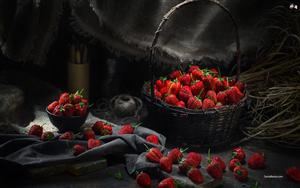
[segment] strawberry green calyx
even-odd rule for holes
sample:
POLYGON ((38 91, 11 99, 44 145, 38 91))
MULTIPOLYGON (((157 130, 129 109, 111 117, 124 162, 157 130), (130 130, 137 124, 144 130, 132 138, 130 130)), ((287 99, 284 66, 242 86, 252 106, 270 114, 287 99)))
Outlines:
POLYGON ((211 152, 209 147, 208 152, 207 161, 209 165, 212 161, 211 156, 211 152))

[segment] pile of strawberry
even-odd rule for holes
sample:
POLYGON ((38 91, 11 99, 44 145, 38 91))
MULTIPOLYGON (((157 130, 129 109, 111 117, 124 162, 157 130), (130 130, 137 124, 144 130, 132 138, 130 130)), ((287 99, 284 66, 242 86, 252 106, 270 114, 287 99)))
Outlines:
MULTIPOLYGON (((244 97, 244 85, 242 82, 229 79, 230 78, 221 75, 218 70, 214 68, 210 69, 200 69, 200 67, 196 65, 190 65, 188 72, 185 73, 179 70, 174 71, 167 77, 169 78, 163 77, 155 81, 154 90, 155 97, 162 100, 168 104, 171 105, 183 108, 196 109, 201 109, 218 108, 222 106, 227 105, 238 104, 240 100, 244 97)), ((150 88, 148 88, 148 92, 150 92, 150 88)))
POLYGON ((47 106, 47 110, 54 115, 59 116, 68 116, 66 117, 74 116, 78 116, 83 117, 87 115, 88 109, 88 100, 84 98, 83 98, 82 94, 83 90, 79 90, 81 91, 77 91, 74 93, 69 93, 65 92, 60 95, 58 100, 53 102, 47 106))
MULTIPOLYGON (((184 151, 177 148, 171 149, 165 157, 161 151, 157 148, 153 147, 146 153, 146 157, 148 161, 159 164, 160 169, 170 174, 173 170, 173 164, 178 164, 178 170, 180 174, 187 176, 190 180, 196 184, 200 184, 204 182, 204 177, 199 169, 203 167, 201 164, 202 160, 202 154, 195 152, 190 152, 186 155, 184 155, 184 151)), ((232 157, 228 164, 228 168, 232 171, 235 178, 239 181, 243 182, 247 181, 249 172, 247 168, 242 165, 246 163, 246 154, 241 147, 237 147, 232 150, 232 157)), ((222 179, 224 171, 226 173, 226 164, 223 159, 219 156, 211 156, 209 150, 207 160, 207 164, 205 169, 208 174, 214 179, 222 179)), ((263 153, 256 152, 250 156, 247 162, 249 168, 254 170, 261 169, 265 168, 265 157, 263 153)), ((137 184, 141 187, 151 187, 151 177, 145 172, 140 172, 136 177, 137 184)), ((286 174, 287 178, 292 180, 296 182, 300 182, 300 170, 296 167, 291 167, 286 170, 286 174)), ((181 183, 176 181, 171 177, 164 179, 158 184, 158 188, 175 188, 177 184, 181 183)))

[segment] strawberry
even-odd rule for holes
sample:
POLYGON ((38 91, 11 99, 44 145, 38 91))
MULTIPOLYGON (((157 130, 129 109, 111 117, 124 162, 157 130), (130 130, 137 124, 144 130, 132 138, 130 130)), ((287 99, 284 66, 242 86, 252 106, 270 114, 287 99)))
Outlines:
POLYGON ((107 124, 105 125, 104 125, 102 130, 101 131, 101 135, 100 133, 101 136, 112 135, 112 126, 107 124))
POLYGON ((166 178, 161 181, 158 185, 158 188, 174 188, 176 187, 175 180, 173 178, 169 177, 170 178, 166 178))
POLYGON ((43 127, 39 125, 35 124, 31 126, 28 132, 28 135, 41 137, 43 133, 43 127))
POLYGON ((193 95, 189 86, 183 86, 180 90, 178 94, 178 98, 183 101, 186 102, 187 102, 189 98, 193 95))
POLYGON ((241 166, 240 160, 238 159, 234 158, 230 160, 229 164, 229 168, 232 172, 236 166, 241 166))
POLYGON ((73 115, 75 111, 75 109, 73 105, 68 103, 63 106, 64 111, 63 109, 63 115, 65 116, 69 116, 67 117, 73 116, 73 115))
POLYGON ((82 101, 83 96, 82 95, 83 89, 79 91, 77 91, 73 94, 70 95, 70 97, 72 104, 76 104, 82 101))
POLYGON ((134 126, 130 123, 126 124, 124 124, 121 129, 120 129, 118 133, 121 134, 133 134, 134 130, 137 126, 134 126))
POLYGON ((160 168, 164 171, 168 173, 171 173, 172 171, 172 159, 168 157, 162 157, 159 162, 160 166, 160 168))
POLYGON ((221 167, 219 162, 213 161, 210 163, 209 163, 206 169, 206 170, 209 175, 215 179, 221 179, 223 175, 223 171, 221 167))
POLYGON ((155 97, 159 99, 163 98, 162 97, 162 94, 156 89, 155 88, 154 93, 155 97))
POLYGON ((219 161, 215 160, 212 160, 210 152, 210 148, 208 151, 208 156, 207 160, 208 164, 206 168, 207 173, 212 177, 215 179, 221 179, 223 175, 223 170, 219 161))
POLYGON ((241 162, 242 162, 244 161, 246 156, 245 151, 240 147, 236 147, 238 148, 234 148, 232 152, 232 158, 236 158, 237 159, 241 162))
POLYGON ((190 109, 201 109, 202 107, 202 103, 201 99, 197 98, 199 97, 191 96, 188 101, 187 103, 187 107, 190 109))
POLYGON ((202 157, 200 153, 194 152, 189 152, 186 157, 186 159, 192 159, 194 161, 194 165, 192 166, 197 167, 200 165, 200 164, 202 160, 202 157))
POLYGON ((84 128, 83 134, 85 139, 87 140, 91 139, 95 139, 95 135, 94 131, 90 128, 86 128, 85 130, 84 128))
POLYGON ((188 72, 191 73, 195 70, 200 70, 200 67, 196 65, 190 65, 188 72))
POLYGON ((217 96, 215 91, 211 90, 210 90, 208 91, 207 91, 206 95, 207 96, 205 97, 211 99, 215 104, 217 101, 217 96))
POLYGON ((235 82, 234 86, 236 86, 243 94, 244 90, 245 85, 240 81, 236 81, 238 82, 235 82))
POLYGON ((79 103, 75 105, 75 115, 78 116, 83 117, 87 115, 87 112, 88 108, 87 104, 86 104, 82 102, 79 103))
POLYGON ((179 163, 183 156, 183 155, 182 151, 178 148, 173 148, 168 154, 167 156, 171 159, 174 164, 175 164, 179 163))
POLYGON ((71 101, 70 102, 70 97, 69 93, 65 92, 61 94, 59 98, 59 104, 62 105, 67 104, 65 103, 70 103, 71 101))
POLYGON ((230 87, 230 83, 228 77, 222 77, 223 81, 222 80, 223 84, 224 90, 229 88, 230 87))
POLYGON ((92 129, 93 130, 95 134, 100 135, 105 124, 105 122, 101 121, 97 121, 93 124, 92 129))
POLYGON ((293 182, 298 182, 299 184, 300 180, 300 172, 299 168, 298 168, 294 166, 289 168, 286 170, 286 175, 289 179, 295 181, 293 182))
POLYGON ((147 141, 154 144, 159 144, 159 140, 158 136, 157 136, 153 134, 149 135, 146 137, 146 139, 147 141))
POLYGON ((79 144, 77 144, 73 146, 73 154, 76 156, 86 151, 85 147, 79 144))
POLYGON ((198 69, 194 69, 191 73, 193 81, 194 80, 201 80, 204 74, 204 72, 202 70, 198 69))
POLYGON ((227 96, 226 92, 220 91, 219 93, 218 91, 217 98, 217 102, 219 102, 223 105, 226 105, 227 103, 227 96))
POLYGON ((194 83, 193 83, 190 88, 191 88, 191 91, 194 96, 197 96, 201 93, 202 94, 204 90, 204 85, 202 81, 198 81, 194 83))
POLYGON ((74 138, 74 134, 72 132, 68 131, 69 132, 66 132, 61 135, 60 134, 59 140, 73 140, 74 138))
POLYGON ((144 172, 139 173, 136 177, 136 180, 137 184, 141 187, 146 187, 144 188, 151 187, 151 180, 150 176, 146 173, 144 172))
POLYGON ((249 168, 254 169, 261 169, 265 167, 265 159, 264 154, 260 153, 254 153, 248 160, 248 164, 249 168))
POLYGON ((193 167, 195 167, 196 168, 198 163, 191 158, 187 158, 185 159, 180 162, 178 167, 180 172, 183 174, 185 174, 193 167))
POLYGON ((207 98, 203 100, 202 107, 203 110, 215 107, 215 104, 213 100, 207 98))
POLYGON ((215 92, 223 91, 225 88, 223 84, 223 79, 218 77, 214 77, 211 81, 210 83, 211 85, 212 90, 217 91, 215 92))
POLYGON ((53 102, 47 106, 47 110, 51 113, 54 111, 55 107, 59 105, 59 102, 57 101, 55 101, 53 102))
POLYGON ((206 72, 204 76, 202 76, 202 80, 205 87, 205 88, 209 90, 210 89, 212 89, 210 87, 211 83, 210 85, 212 78, 213 80, 213 76, 207 73, 206 72))
POLYGON ((62 105, 57 105, 53 111, 52 114, 56 116, 62 116, 63 114, 63 112, 64 110, 62 105))
POLYGON ((165 96, 168 92, 168 90, 166 86, 165 86, 161 88, 159 92, 160 92, 163 99, 165 96))
POLYGON ((231 87, 225 91, 227 95, 228 101, 231 104, 238 104, 241 99, 244 95, 245 94, 241 93, 239 89, 235 86, 234 86, 232 87, 231 87))
POLYGON ((222 170, 225 171, 226 167, 226 165, 224 161, 223 161, 221 157, 217 156, 213 156, 212 159, 212 161, 218 162, 219 163, 222 170))
POLYGON ((102 145, 100 144, 102 144, 100 140, 94 139, 92 138, 88 140, 88 149, 91 149, 97 147, 102 145))
POLYGON ((160 90, 163 86, 164 88, 164 81, 167 79, 165 78, 161 78, 157 80, 156 80, 155 84, 158 90, 160 90))
POLYGON ((185 108, 186 106, 184 101, 178 101, 176 104, 177 107, 185 108))
POLYGON ((170 94, 165 97, 165 101, 167 104, 174 105, 175 106, 179 100, 177 99, 176 95, 172 94, 170 94))
POLYGON ((215 76, 219 75, 219 73, 218 69, 214 68, 212 68, 208 71, 214 76, 215 76))
POLYGON ((149 161, 157 163, 160 163, 160 159, 164 156, 163 155, 159 149, 157 148, 152 148, 147 152, 146 157, 149 161))
POLYGON ((248 170, 244 167, 240 166, 236 166, 233 171, 234 175, 234 177, 238 180, 242 182, 245 182, 248 178, 248 170))
POLYGON ((191 78, 190 74, 186 74, 182 75, 179 79, 179 80, 182 85, 186 85, 189 86, 191 82, 191 78))
POLYGON ((168 94, 172 94, 177 95, 179 92, 181 87, 181 83, 179 81, 175 80, 175 81, 168 82, 170 83, 166 86, 168 91, 168 94))
POLYGON ((170 79, 173 80, 179 78, 182 74, 180 70, 176 70, 172 72, 169 76, 170 79))
POLYGON ((43 134, 41 136, 41 140, 44 141, 48 141, 54 139, 54 134, 52 132, 46 131, 48 132, 43 132, 43 134))
POLYGON ((87 106, 88 106, 88 99, 83 98, 82 97, 81 102, 78 103, 82 103, 87 106))
POLYGON ((196 184, 200 184, 204 182, 204 178, 202 174, 199 169, 195 168, 191 168, 188 172, 187 175, 190 180, 196 184))

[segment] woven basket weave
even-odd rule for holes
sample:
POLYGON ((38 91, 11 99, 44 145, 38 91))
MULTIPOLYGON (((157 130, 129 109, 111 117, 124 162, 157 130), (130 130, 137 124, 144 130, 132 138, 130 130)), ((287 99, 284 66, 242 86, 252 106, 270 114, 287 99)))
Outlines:
MULTIPOLYGON (((218 109, 198 110, 194 110, 172 106, 159 99, 154 96, 154 85, 156 78, 154 72, 157 62, 154 61, 154 53, 156 48, 156 44, 161 31, 166 22, 167 22, 174 13, 184 6, 192 3, 203 2, 204 0, 187 0, 173 7, 167 14, 165 14, 157 29, 150 49, 149 68, 152 76, 152 80, 144 85, 142 89, 142 94, 144 101, 148 108, 150 118, 156 121, 155 125, 152 128, 162 132, 166 135, 168 139, 181 143, 194 144, 204 146, 214 146, 227 143, 231 140, 232 136, 238 127, 239 119, 247 98, 246 92, 242 100, 236 105, 226 105, 218 109), (151 93, 147 92, 150 86, 151 93)), ((238 27, 234 19, 229 10, 217 1, 213 0, 205 0, 216 5, 226 12, 232 21, 235 29, 236 41, 236 51, 237 65, 236 80, 239 80, 240 68, 240 42, 239 38, 238 27)))

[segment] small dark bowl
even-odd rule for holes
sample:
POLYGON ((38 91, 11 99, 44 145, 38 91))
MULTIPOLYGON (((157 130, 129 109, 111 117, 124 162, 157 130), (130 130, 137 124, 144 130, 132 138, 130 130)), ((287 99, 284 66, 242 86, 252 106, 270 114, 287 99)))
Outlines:
POLYGON ((88 111, 84 117, 76 116, 67 117, 65 116, 57 116, 49 112, 46 107, 46 111, 50 120, 53 125, 57 127, 60 132, 64 132, 69 131, 78 132, 80 131, 80 127, 84 124, 87 118, 88 114, 88 111))

